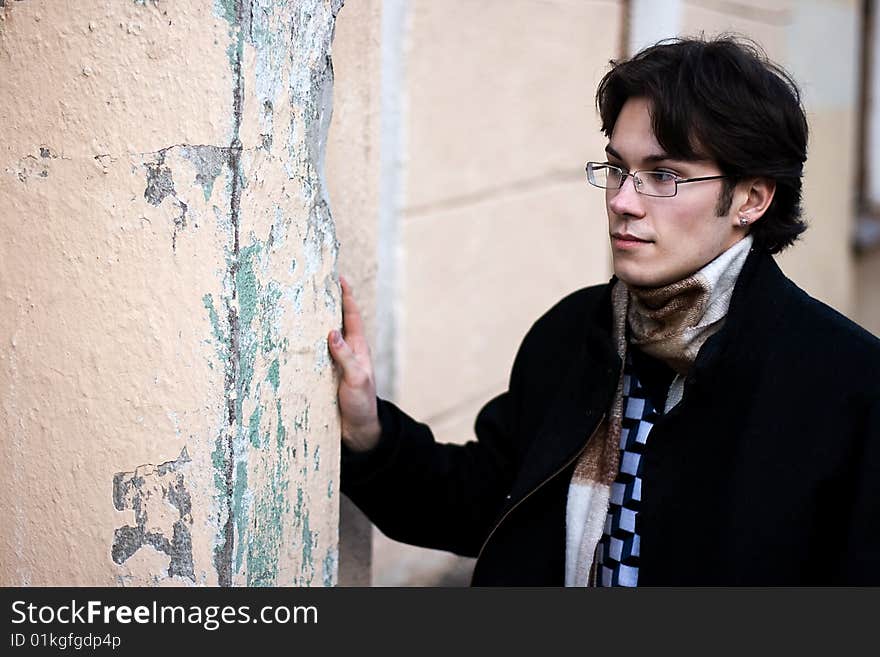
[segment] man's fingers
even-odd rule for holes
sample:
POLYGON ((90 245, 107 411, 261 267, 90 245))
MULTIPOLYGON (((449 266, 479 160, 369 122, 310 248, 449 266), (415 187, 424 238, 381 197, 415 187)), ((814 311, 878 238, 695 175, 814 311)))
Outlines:
POLYGON ((362 319, 350 285, 344 277, 340 276, 340 282, 342 289, 342 298, 343 328, 346 340, 365 340, 362 319))
POLYGON ((332 330, 328 336, 328 343, 331 356, 336 363, 341 367, 343 378, 351 385, 355 387, 363 386, 369 380, 369 375, 368 371, 364 369, 363 364, 359 361, 355 352, 348 343, 337 330, 332 330))
POLYGON ((327 343, 330 348, 330 354, 335 362, 342 368, 343 375, 348 375, 354 370, 357 363, 357 356, 352 348, 345 340, 340 332, 334 329, 330 333, 327 337, 327 343))

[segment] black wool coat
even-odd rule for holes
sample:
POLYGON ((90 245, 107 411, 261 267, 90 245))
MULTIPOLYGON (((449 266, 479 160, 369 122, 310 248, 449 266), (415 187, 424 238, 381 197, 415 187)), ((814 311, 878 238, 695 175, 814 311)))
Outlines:
MULTIPOLYGON (((639 585, 880 585, 880 340, 806 293, 783 275, 771 255, 753 250, 740 273, 724 327, 706 342, 686 380, 682 401, 654 425, 643 456, 642 499, 636 527, 641 536, 639 585)), ((384 400, 377 401, 383 434, 378 447, 364 455, 342 449, 342 489, 387 536, 400 541, 477 557, 472 585, 562 586, 564 581, 566 497, 575 462, 609 406, 622 367, 610 337, 610 283, 577 291, 559 302, 531 327, 516 356, 507 391, 484 405, 475 423, 478 440, 464 445, 436 444, 429 429, 384 400)))

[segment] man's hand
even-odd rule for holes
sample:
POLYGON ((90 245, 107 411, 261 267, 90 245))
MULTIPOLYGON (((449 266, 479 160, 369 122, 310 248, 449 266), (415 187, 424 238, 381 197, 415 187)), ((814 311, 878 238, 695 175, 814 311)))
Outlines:
POLYGON ((364 334, 361 316, 348 282, 340 275, 342 291, 343 327, 344 336, 337 330, 332 330, 328 336, 329 352, 341 371, 338 390, 338 398, 342 428, 342 439, 346 446, 355 451, 366 451, 376 446, 379 440, 381 431, 377 415, 375 383, 369 346, 364 334))

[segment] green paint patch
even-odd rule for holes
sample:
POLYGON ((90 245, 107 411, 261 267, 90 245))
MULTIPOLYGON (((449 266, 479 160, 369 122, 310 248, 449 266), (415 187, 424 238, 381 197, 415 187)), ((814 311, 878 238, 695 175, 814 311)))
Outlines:
POLYGON ((225 345, 227 341, 226 332, 221 329, 219 317, 215 309, 212 295, 209 293, 202 296, 203 304, 207 311, 211 325, 213 334, 218 344, 218 348, 225 345))
POLYGON ((244 400, 250 396, 258 347, 254 325, 255 319, 263 318, 261 303, 261 290, 256 269, 256 263, 263 246, 257 241, 241 250, 238 257, 235 276, 235 292, 238 303, 239 331, 238 339, 239 345, 238 378, 236 383, 237 391, 236 403, 237 407, 236 417, 241 418, 241 406, 244 400))
POLYGON ((295 525, 301 525, 303 518, 304 497, 302 488, 298 486, 297 491, 297 499, 295 507, 293 512, 295 525))
POLYGON ((238 261, 235 284, 239 307, 239 314, 242 330, 248 330, 257 312, 257 308, 260 297, 260 290, 256 274, 254 261, 260 254, 262 246, 258 241, 240 250, 238 261))
POLYGON ((260 434, 259 433, 261 416, 262 412, 259 404, 254 410, 249 419, 248 428, 248 437, 251 445, 255 448, 261 448, 260 434))
POLYGON ((277 392, 280 384, 280 378, 279 374, 280 366, 279 359, 275 357, 270 364, 266 378, 272 385, 274 391, 277 392))
POLYGON ((215 15, 227 21, 231 26, 235 26, 237 23, 236 0, 214 0, 214 11, 215 15))
POLYGON ((301 571, 304 581, 310 585, 314 574, 313 547, 317 547, 314 535, 311 531, 309 525, 309 513, 307 509, 303 517, 302 531, 302 554, 301 571))
POLYGON ((337 550, 329 550, 325 556, 323 563, 323 583, 325 587, 329 587, 333 586, 336 572, 337 571, 338 555, 337 550))
POLYGON ((246 493, 248 488, 247 463, 239 460, 236 464, 232 500, 232 511, 237 540, 235 542, 235 570, 240 571, 243 557, 244 539, 248 526, 249 515, 246 500, 246 493))
POLYGON ((239 378, 237 385, 239 393, 236 400, 237 410, 236 414, 237 418, 241 418, 242 414, 241 409, 242 402, 250 396, 250 390, 253 377, 257 349, 257 345, 245 335, 240 335, 240 340, 242 344, 239 360, 239 378))
MULTIPOLYGON (((289 462, 276 452, 271 473, 265 486, 258 491, 254 508, 254 520, 248 540, 247 579, 249 586, 268 586, 277 585, 279 555, 283 544, 284 528, 284 517, 289 512, 288 479, 289 462)), ((264 466, 273 459, 268 455, 263 461, 264 466)))
MULTIPOLYGON (((233 283, 237 314, 237 362, 233 363, 235 394, 236 451, 244 457, 237 465, 232 504, 236 529, 235 554, 235 571, 241 573, 243 568, 249 586, 277 585, 278 563, 283 544, 284 520, 290 510, 289 485, 290 456, 285 448, 287 432, 282 421, 281 402, 277 395, 280 385, 281 347, 290 344, 278 338, 277 320, 282 296, 281 286, 273 280, 261 284, 261 275, 265 270, 265 247, 260 241, 255 241, 239 250, 237 257, 231 256, 230 270, 234 272, 233 283), (272 390, 276 409, 275 449, 270 449, 272 429, 260 430, 264 413, 269 407, 268 390, 272 390), (244 427, 243 404, 249 399, 254 405, 244 427), (255 383, 255 372, 265 366, 265 377, 255 383), (253 481, 248 489, 248 463, 253 481), (264 379, 271 387, 260 385, 264 379)), ((298 500, 300 517, 303 511, 301 496, 298 500)))
POLYGON ((286 442, 287 433, 283 423, 280 399, 276 399, 277 422, 276 433, 276 445, 280 455, 282 451, 283 447, 286 442))
POLYGON ((214 472, 214 483, 218 496, 225 496, 226 492, 225 460, 225 451, 222 433, 215 443, 215 448, 211 454, 212 465, 214 472))
POLYGON ((282 297, 282 292, 279 285, 274 281, 270 281, 261 297, 262 308, 264 319, 263 327, 262 350, 263 354, 267 354, 275 350, 279 347, 276 337, 275 325, 279 314, 279 302, 282 297))

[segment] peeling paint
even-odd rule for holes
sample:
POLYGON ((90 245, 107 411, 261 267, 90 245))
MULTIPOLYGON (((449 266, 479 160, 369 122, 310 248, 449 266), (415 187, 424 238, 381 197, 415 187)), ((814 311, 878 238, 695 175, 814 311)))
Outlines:
POLYGON ((146 186, 144 192, 144 198, 151 205, 157 207, 161 205, 166 198, 171 198, 177 209, 177 214, 173 217, 172 246, 172 251, 176 252, 178 232, 187 227, 188 204, 179 197, 175 186, 172 169, 166 162, 167 154, 178 146, 174 146, 157 151, 155 161, 147 161, 143 163, 146 173, 146 186))
MULTIPOLYGON (((218 536, 215 551, 215 566, 220 586, 232 586, 233 566, 238 571, 241 559, 241 547, 236 551, 235 539, 237 530, 240 535, 246 521, 240 492, 246 483, 247 468, 236 453, 235 431, 240 431, 242 415, 240 397, 241 357, 239 312, 235 305, 237 289, 233 288, 233 297, 225 299, 229 328, 229 356, 224 394, 226 399, 228 426, 219 435, 217 451, 221 453, 223 485, 219 492, 223 500, 226 517, 218 536)), ((242 72, 243 44, 239 28, 227 51, 233 76, 232 109, 232 131, 227 157, 227 164, 231 172, 229 184, 229 218, 231 230, 232 252, 229 256, 228 278, 237 283, 242 178, 241 159, 242 146, 239 135, 242 120, 244 84, 242 72)), ((217 1, 215 9, 219 6, 230 26, 240 25, 243 14, 242 0, 217 1)))
POLYGON ((330 366, 331 361, 328 347, 326 339, 322 337, 315 342, 314 347, 315 359, 313 368, 317 372, 323 371, 330 366))
POLYGON ((248 435, 251 446, 258 449, 262 447, 260 436, 260 429, 261 409, 259 405, 257 405, 250 417, 248 424, 248 435))
MULTIPOLYGON (((236 462, 231 511, 231 516, 235 525, 236 534, 240 537, 245 537, 248 524, 248 487, 247 462, 242 458, 236 462)), ((235 545, 235 570, 239 571, 241 567, 245 544, 244 540, 239 540, 235 545)))
POLYGON ((126 525, 115 529, 111 553, 113 561, 121 565, 136 552, 147 545, 169 556, 168 577, 180 576, 195 582, 191 539, 192 507, 190 494, 186 487, 182 467, 191 462, 185 446, 177 459, 156 466, 148 464, 140 466, 133 471, 116 473, 113 480, 113 504, 118 511, 133 510, 135 515, 135 525, 126 525), (173 519, 170 538, 162 522, 168 520, 169 507, 177 511, 177 518, 173 519))
POLYGON ((226 347, 227 347, 228 339, 226 332, 221 327, 219 317, 214 306, 213 298, 211 294, 205 294, 203 297, 203 304, 208 312, 211 325, 215 341, 215 345, 218 351, 218 358, 224 362, 227 360, 228 353, 226 347))
POLYGON ((334 586, 336 581, 336 574, 338 571, 338 549, 333 549, 328 551, 324 559, 322 571, 323 585, 326 587, 334 586))
POLYGON ((270 364, 266 379, 271 383, 271 384, 275 392, 277 393, 280 383, 279 367, 280 369, 279 359, 275 357, 270 364))
MULTIPOLYGON (((315 307, 335 312, 335 275, 326 271, 331 260, 335 262, 337 245, 320 175, 320 146, 301 143, 304 134, 323 140, 327 121, 314 129, 304 126, 286 136, 282 153, 273 156, 277 135, 285 132, 276 120, 279 104, 307 123, 315 116, 329 121, 329 88, 333 77, 327 56, 297 61, 299 50, 327 53, 333 30, 325 8, 305 16, 303 8, 278 0, 214 0, 214 14, 229 24, 227 54, 233 79, 232 127, 228 149, 182 146, 182 155, 197 169, 195 184, 201 185, 206 201, 215 197, 214 182, 226 167, 228 208, 215 210, 218 222, 229 235, 225 291, 218 300, 209 293, 201 298, 208 315, 216 355, 225 371, 226 426, 220 428, 212 456, 219 513, 214 563, 222 587, 241 581, 251 585, 279 585, 279 560, 297 556, 299 582, 312 582, 316 569, 314 564, 318 535, 310 528, 308 475, 320 471, 321 463, 317 450, 308 462, 309 405, 304 398, 300 409, 287 409, 292 399, 281 396, 291 340, 302 338, 283 329, 286 316, 301 314, 305 293, 315 307), (293 186, 308 198, 294 200, 308 213, 291 216, 284 210, 291 199, 282 192, 268 214, 268 232, 242 231, 243 213, 251 211, 249 187, 262 185, 259 171, 271 157, 279 166, 304 172, 293 186), (275 256, 295 233, 306 267, 299 268, 294 258, 288 273, 298 275, 291 280, 279 280, 275 256), (240 143, 245 90, 257 109, 248 124, 250 136, 259 135, 257 147, 246 151, 240 143), (286 412, 294 417, 290 432, 283 421, 286 412), (304 80, 317 85, 311 89, 300 87, 304 80), (245 52, 252 68, 244 71, 245 52), (293 463, 300 479, 291 476, 293 463), (303 449, 296 463, 299 443, 303 449)), ((325 343, 322 350, 300 346, 296 357, 326 373, 330 366, 325 343)), ((321 581, 327 580, 326 568, 336 563, 321 553, 321 581)), ((337 13, 342 2, 335 0, 331 5, 337 13)), ((264 217, 247 217, 257 225, 264 217)))
POLYGON ((231 26, 236 26, 239 13, 238 10, 239 0, 214 0, 214 13, 219 17, 229 22, 231 26))
POLYGON ((46 158, 42 156, 42 148, 39 157, 32 155, 27 155, 20 159, 15 169, 6 169, 7 173, 11 173, 15 175, 21 183, 26 183, 31 176, 36 176, 40 178, 47 178, 49 174, 49 162, 46 158))
MULTIPOLYGON (((276 409, 277 413, 276 428, 276 446, 279 452, 286 443, 287 433, 283 423, 281 405, 281 400, 276 398, 276 409)), ((295 447, 291 447, 290 459, 295 458, 295 447)))
POLYGON ((160 159, 155 162, 146 164, 147 173, 144 197, 147 202, 154 206, 160 205, 165 198, 169 196, 173 196, 175 192, 173 178, 171 170, 164 162, 164 152, 162 152, 160 159))
POLYGON ((301 535, 302 545, 302 562, 301 569, 302 579, 302 584, 308 585, 311 584, 314 575, 313 548, 315 545, 315 539, 314 535, 310 529, 310 515, 307 508, 303 518, 301 535))
POLYGON ((307 402, 300 413, 294 417, 294 427, 297 433, 300 433, 306 435, 310 429, 309 418, 309 406, 307 402))
POLYGON ((284 530, 284 516, 289 510, 289 498, 287 493, 289 485, 288 468, 286 461, 277 459, 268 482, 259 492, 259 496, 254 505, 255 526, 248 538, 247 582, 249 586, 270 585, 277 585, 279 553, 283 546, 284 530))
POLYGON ((200 145, 198 146, 183 146, 181 150, 184 157, 191 162, 197 171, 194 182, 202 187, 205 201, 209 201, 212 195, 215 182, 229 160, 229 148, 209 145, 200 145))

